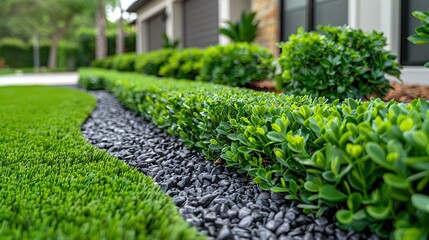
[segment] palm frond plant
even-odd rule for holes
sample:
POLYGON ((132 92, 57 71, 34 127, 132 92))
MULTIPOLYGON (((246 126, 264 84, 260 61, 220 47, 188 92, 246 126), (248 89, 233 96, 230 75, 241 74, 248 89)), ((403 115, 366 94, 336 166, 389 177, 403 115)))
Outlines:
POLYGON ((259 23, 256 19, 256 12, 242 12, 239 22, 226 21, 227 27, 221 28, 219 30, 220 33, 226 36, 233 42, 245 42, 252 43, 255 39, 257 35, 257 30, 259 23))
POLYGON ((177 39, 170 39, 166 33, 164 32, 162 36, 163 40, 163 48, 168 49, 174 49, 178 48, 179 42, 179 40, 177 39))

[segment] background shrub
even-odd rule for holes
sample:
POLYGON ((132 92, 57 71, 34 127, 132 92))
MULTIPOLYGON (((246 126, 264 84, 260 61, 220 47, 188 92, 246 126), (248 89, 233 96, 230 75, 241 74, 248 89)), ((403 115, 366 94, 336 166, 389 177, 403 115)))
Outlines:
POLYGON ((20 39, 12 38, 5 38, 0 40, 0 57, 5 60, 5 65, 11 67, 17 68, 24 67, 33 67, 33 59, 32 48, 25 42, 20 39))
POLYGON ((174 49, 160 49, 158 50, 142 54, 136 57, 135 68, 137 72, 143 73, 149 75, 151 75, 160 76, 159 72, 161 67, 165 65, 169 60, 170 56, 178 50, 174 49))
POLYGON ((188 49, 179 50, 173 53, 170 57, 167 63, 160 68, 159 74, 160 76, 177 78, 180 79, 186 79, 195 80, 199 73, 201 69, 201 60, 204 55, 204 50, 197 48, 186 48, 188 49))
POLYGON ((399 78, 400 72, 400 65, 395 61, 396 57, 392 52, 385 50, 386 40, 382 33, 372 32, 365 32, 347 27, 341 27, 319 26, 320 33, 316 32, 304 32, 301 28, 296 35, 291 35, 288 42, 280 44, 282 51, 279 61, 281 72, 276 78, 278 87, 288 94, 310 95, 315 97, 322 96, 332 99, 362 98, 370 94, 375 94, 380 97, 384 96, 391 87, 385 76, 387 74, 399 78))
POLYGON ((273 57, 269 50, 254 44, 242 43, 236 43, 223 46, 214 46, 207 48, 204 52, 204 56, 202 60, 202 67, 200 75, 197 79, 201 81, 209 82, 233 86, 244 86, 248 83, 266 79, 269 77, 271 70, 271 65, 273 57))
POLYGON ((128 53, 126 54, 118 55, 114 57, 112 65, 112 68, 117 70, 120 71, 135 71, 135 69, 134 64, 135 66, 136 53, 128 53))
MULTIPOLYGON (((11 68, 29 68, 34 67, 33 58, 33 44, 25 42, 23 40, 15 38, 4 38, 0 40, 0 58, 5 60, 5 65, 11 68)), ((59 44, 58 48, 57 63, 57 68, 70 70, 74 70, 76 68, 77 54, 77 47, 72 43, 63 41, 59 44)), ((40 67, 47 66, 49 56, 50 42, 48 41, 41 41, 39 45, 40 61, 40 67)))

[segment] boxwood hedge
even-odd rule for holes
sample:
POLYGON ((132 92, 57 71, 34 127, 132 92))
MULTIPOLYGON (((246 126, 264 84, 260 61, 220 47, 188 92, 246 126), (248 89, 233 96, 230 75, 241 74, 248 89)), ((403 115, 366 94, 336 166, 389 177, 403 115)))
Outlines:
POLYGON ((393 102, 384 102, 379 99, 363 102, 350 99, 329 103, 323 98, 312 99, 306 96, 295 96, 279 95, 223 86, 165 79, 157 79, 132 73, 122 74, 112 71, 92 69, 81 69, 80 83, 87 87, 92 78, 102 82, 99 86, 103 86, 117 96, 125 106, 138 112, 159 126, 180 137, 189 146, 200 150, 210 159, 218 159, 249 174, 261 188, 285 194, 285 198, 298 201, 305 212, 313 212, 320 216, 330 209, 334 211, 337 220, 342 227, 358 231, 369 229, 384 237, 390 236, 396 239, 428 239, 427 223, 429 219, 429 104, 424 100, 418 99, 409 104, 393 102))
POLYGON ((2 87, 0 91, 0 164, 0 239, 204 239, 181 218, 174 205, 158 186, 154 185, 153 181, 135 169, 88 144, 80 133, 80 127, 95 105, 95 99, 88 94, 75 90, 44 87, 2 87))

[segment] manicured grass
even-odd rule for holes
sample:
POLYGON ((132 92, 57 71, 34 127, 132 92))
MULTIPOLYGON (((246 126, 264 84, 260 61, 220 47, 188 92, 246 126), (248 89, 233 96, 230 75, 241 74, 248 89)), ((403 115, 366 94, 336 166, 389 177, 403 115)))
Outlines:
POLYGON ((0 92, 0 239, 204 239, 181 218, 174 205, 152 180, 131 167, 88 144, 80 134, 80 126, 95 106, 95 99, 88 94, 77 90, 43 87, 2 87, 0 92))
POLYGON ((16 74, 21 73, 19 74, 28 73, 40 73, 57 72, 64 72, 68 70, 64 68, 53 69, 41 68, 40 71, 36 72, 34 68, 12 68, 10 69, 0 69, 0 76, 16 74))

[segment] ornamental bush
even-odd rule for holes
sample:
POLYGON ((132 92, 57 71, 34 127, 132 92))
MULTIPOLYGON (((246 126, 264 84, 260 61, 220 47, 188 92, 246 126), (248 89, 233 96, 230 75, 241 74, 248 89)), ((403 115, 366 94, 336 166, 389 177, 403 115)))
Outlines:
POLYGON ((169 132, 179 136, 188 146, 200 150, 209 159, 219 159, 242 172, 247 172, 262 189, 283 193, 286 199, 298 201, 305 212, 321 216, 329 209, 333 210, 340 226, 357 231, 369 229, 381 236, 396 239, 427 239, 429 235, 427 224, 429 220, 429 102, 418 98, 409 104, 393 102, 386 103, 379 99, 363 102, 350 99, 330 103, 324 98, 313 98, 306 96, 287 96, 196 82, 161 79, 131 73, 121 74, 113 71, 81 69, 81 85, 89 85, 89 79, 100 79, 103 86, 117 96, 123 104, 169 132))
POLYGON ((315 97, 324 96, 331 100, 350 98, 362 98, 373 93, 382 98, 391 87, 385 75, 386 73, 399 79, 401 66, 395 61, 396 57, 392 52, 385 50, 386 40, 382 33, 374 32, 365 32, 345 26, 341 27, 319 26, 320 32, 305 32, 300 28, 297 34, 291 35, 288 42, 279 44, 282 49, 282 53, 279 59, 280 72, 276 77, 278 88, 283 89, 286 94, 310 95, 315 97))
POLYGON ((160 68, 159 75, 166 77, 171 77, 179 79, 186 79, 195 80, 199 74, 201 67, 201 60, 204 54, 204 50, 197 48, 186 48, 188 49, 179 50, 173 53, 169 59, 167 63, 160 68))
POLYGON ((171 55, 177 51, 179 51, 175 49, 160 49, 158 50, 142 54, 136 57, 135 62, 135 69, 136 71, 144 74, 151 75, 160 76, 159 72, 162 66, 164 66, 168 62, 171 55))
POLYGON ((98 59, 91 62, 91 66, 93 67, 109 69, 112 69, 113 67, 114 60, 118 57, 116 56, 110 56, 102 59, 98 59))
POLYGON ((200 75, 197 79, 201 81, 209 82, 233 86, 244 86, 251 82, 262 80, 269 78, 271 72, 273 57, 269 50, 254 44, 242 43, 236 43, 223 46, 220 45, 207 48, 204 52, 204 56, 202 60, 202 68, 200 72, 200 75))
POLYGON ((135 53, 128 53, 126 54, 118 55, 114 57, 112 65, 112 69, 114 69, 120 71, 135 71, 135 60, 137 56, 135 53))

